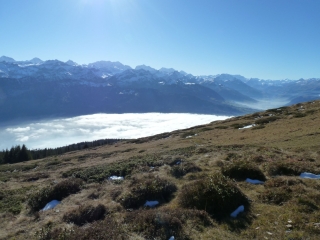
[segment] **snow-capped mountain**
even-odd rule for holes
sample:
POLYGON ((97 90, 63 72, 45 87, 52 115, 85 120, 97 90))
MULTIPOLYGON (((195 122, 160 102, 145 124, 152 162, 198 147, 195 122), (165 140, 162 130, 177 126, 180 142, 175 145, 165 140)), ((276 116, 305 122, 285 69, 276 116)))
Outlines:
POLYGON ((320 79, 281 80, 277 81, 246 78, 240 75, 223 74, 203 76, 194 76, 183 71, 177 71, 171 68, 162 68, 158 70, 145 65, 139 65, 134 69, 119 62, 103 61, 80 65, 71 60, 64 62, 57 60, 43 61, 37 57, 26 61, 17 61, 12 58, 3 56, 0 60, 0 122, 16 118, 64 116, 102 112, 110 113, 137 112, 184 112, 232 115, 242 114, 253 110, 243 106, 257 104, 261 101, 270 102, 280 98, 289 103, 294 103, 301 100, 312 100, 320 97, 320 79))

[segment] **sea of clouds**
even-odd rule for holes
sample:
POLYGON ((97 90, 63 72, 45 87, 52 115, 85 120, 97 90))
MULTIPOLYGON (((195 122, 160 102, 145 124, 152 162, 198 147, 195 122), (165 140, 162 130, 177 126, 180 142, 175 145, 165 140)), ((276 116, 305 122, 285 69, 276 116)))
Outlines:
POLYGON ((52 148, 59 147, 79 142, 110 138, 115 139, 131 139, 149 136, 161 133, 208 123, 213 121, 226 119, 229 116, 223 116, 175 113, 166 114, 164 113, 149 113, 139 114, 128 113, 124 114, 98 114, 86 115, 69 118, 64 118, 41 121, 13 126, 3 127, 0 131, 0 150, 13 147, 12 146, 25 144, 30 149, 52 148))

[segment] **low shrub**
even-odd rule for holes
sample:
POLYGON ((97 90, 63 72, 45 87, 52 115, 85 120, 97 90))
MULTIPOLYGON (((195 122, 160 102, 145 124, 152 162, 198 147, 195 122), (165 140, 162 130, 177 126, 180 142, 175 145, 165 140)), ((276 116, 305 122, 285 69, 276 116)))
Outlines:
POLYGON ((293 117, 296 118, 301 118, 307 116, 307 114, 305 113, 298 112, 294 114, 293 117))
POLYGON ((225 159, 226 161, 235 160, 240 157, 239 156, 237 153, 229 152, 231 153, 228 153, 225 159))
POLYGON ((7 212, 11 213, 15 215, 20 213, 22 209, 23 205, 24 200, 25 202, 27 192, 32 188, 28 187, 23 187, 25 188, 21 188, 12 190, 0 190, 0 213, 4 213, 7 212))
POLYGON ((23 181, 28 182, 32 181, 36 181, 40 179, 47 178, 49 177, 49 174, 45 173, 40 173, 40 172, 38 173, 30 174, 24 177, 23 181))
POLYGON ((255 179, 263 181, 267 180, 266 179, 263 173, 257 166, 252 164, 251 162, 245 161, 235 161, 230 164, 227 164, 222 167, 222 174, 230 178, 232 178, 241 181, 246 179, 247 178, 255 179))
POLYGON ((234 128, 235 129, 243 128, 244 127, 253 124, 251 122, 248 122, 244 123, 239 123, 231 124, 230 126, 234 128))
POLYGON ((188 173, 193 173, 202 171, 202 169, 194 164, 195 163, 187 162, 183 162, 178 165, 174 165, 171 169, 170 172, 174 177, 179 178, 183 177, 184 176, 188 173))
POLYGON ((177 189, 175 184, 165 179, 160 178, 150 174, 146 176, 141 179, 133 179, 131 186, 130 192, 124 195, 120 196, 120 201, 122 205, 126 208, 138 208, 142 206, 147 200, 150 201, 169 202, 173 194, 177 189))
POLYGON ((35 239, 42 240, 60 239, 77 240, 97 239, 100 240, 128 240, 128 235, 125 226, 118 222, 114 218, 106 217, 106 219, 101 221, 97 221, 93 223, 89 226, 85 228, 76 226, 70 230, 59 228, 61 229, 53 229, 51 224, 47 224, 39 231, 35 232, 35 239))
POLYGON ((209 127, 206 127, 202 128, 198 131, 202 132, 209 131, 213 130, 213 128, 209 127))
POLYGON ((131 230, 143 236, 147 239, 168 239, 172 236, 178 239, 190 239, 188 233, 186 224, 192 222, 192 227, 199 226, 207 226, 211 225, 211 221, 209 215, 204 211, 184 209, 179 208, 177 209, 165 209, 149 210, 138 210, 134 212, 130 212, 126 214, 125 221, 129 226, 130 230, 131 230))
POLYGON ((113 175, 120 176, 124 177, 132 173, 132 171, 138 167, 145 166, 152 166, 158 160, 159 156, 155 154, 153 155, 148 155, 142 156, 132 157, 126 160, 121 161, 103 165, 84 168, 78 168, 72 169, 61 174, 63 178, 72 177, 79 178, 87 182, 101 182, 107 179, 113 175))
POLYGON ((276 116, 272 116, 270 117, 266 117, 259 119, 258 118, 255 122, 255 124, 265 124, 275 121, 279 119, 280 118, 276 116))
POLYGON ((266 181, 264 186, 268 188, 276 187, 291 186, 293 186, 301 183, 303 182, 299 179, 295 179, 286 177, 275 177, 277 178, 273 178, 267 181, 266 181))
POLYGON ((310 171, 314 173, 314 170, 319 171, 319 169, 315 168, 313 163, 309 162, 293 160, 283 160, 285 161, 274 162, 269 165, 269 169, 268 171, 270 175, 280 175, 293 176, 297 176, 301 174, 303 172, 310 172, 310 171))
POLYGON ((265 190, 258 196, 261 201, 267 203, 271 204, 282 205, 283 203, 288 201, 294 197, 302 196, 306 196, 306 192, 305 188, 302 183, 302 180, 285 177, 277 177, 267 181, 264 185, 265 186, 265 190))
POLYGON ((100 204, 96 206, 89 205, 83 206, 78 207, 80 208, 75 209, 64 214, 63 219, 66 222, 71 222, 79 226, 81 226, 87 223, 90 223, 98 220, 102 220, 107 212, 107 210, 105 206, 101 204, 100 204))
POLYGON ((187 131, 189 132, 185 132, 181 134, 181 138, 185 138, 189 136, 194 136, 196 133, 192 131, 187 131))
MULTIPOLYGON (((298 200, 299 211, 307 213, 311 213, 319 210, 319 206, 317 204, 314 200, 309 198, 299 197, 298 200)), ((319 193, 317 197, 317 198, 314 199, 320 198, 319 197, 319 193)))
POLYGON ((82 180, 78 179, 67 179, 55 185, 46 187, 36 192, 31 195, 28 201, 28 204, 32 211, 37 211, 44 207, 47 203, 53 200, 57 200, 60 201, 64 198, 72 194, 74 194, 80 191, 83 183, 82 180))
POLYGON ((265 126, 260 124, 261 125, 257 125, 251 128, 252 130, 256 130, 265 128, 265 126))
POLYGON ((247 198, 230 179, 226 177, 219 173, 214 174, 216 175, 212 175, 185 185, 182 188, 179 195, 179 203, 181 207, 194 209, 204 210, 210 214, 218 220, 230 215, 233 211, 241 205, 249 206, 249 202, 247 198))
POLYGON ((21 171, 28 171, 37 167, 38 165, 34 163, 26 165, 24 164, 6 164, 0 165, 0 172, 5 172, 10 171, 8 172, 21 171))
POLYGON ((45 167, 48 167, 58 165, 62 163, 60 160, 56 159, 55 159, 51 161, 48 161, 45 165, 45 167))
POLYGON ((261 201, 265 203, 280 205, 286 202, 292 198, 292 192, 291 188, 286 186, 281 186, 283 187, 273 188, 267 188, 258 196, 261 201))
POLYGON ((213 129, 227 129, 229 127, 227 126, 217 126, 213 129))

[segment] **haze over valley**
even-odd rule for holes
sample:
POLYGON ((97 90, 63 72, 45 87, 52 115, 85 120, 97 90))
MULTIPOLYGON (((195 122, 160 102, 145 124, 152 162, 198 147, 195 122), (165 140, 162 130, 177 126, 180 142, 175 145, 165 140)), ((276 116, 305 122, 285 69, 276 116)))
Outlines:
POLYGON ((183 71, 177 71, 172 68, 162 68, 158 70, 145 65, 141 65, 132 68, 119 62, 101 61, 84 65, 80 65, 71 60, 64 62, 57 60, 42 61, 39 57, 24 61, 17 61, 9 57, 1 56, 0 61, 0 114, 1 138, 8 139, 0 147, 7 148, 17 144, 27 144, 29 148, 56 147, 60 144, 70 144, 82 141, 97 140, 103 138, 126 138, 130 139, 207 123, 219 116, 223 118, 227 116, 237 116, 262 110, 318 99, 320 92, 320 78, 290 80, 275 80, 249 79, 239 75, 223 74, 194 76, 183 71), (194 119, 195 115, 185 115, 185 121, 181 121, 180 115, 175 113, 207 114, 209 120, 204 120, 204 115, 198 115, 199 120, 194 119), (163 114, 153 115, 144 113, 167 113, 166 121, 174 120, 167 125, 160 125, 163 114), (79 126, 75 121, 89 117, 93 121, 79 126), (61 128, 40 127, 61 121, 61 128), (98 121, 101 125, 99 131, 91 127, 98 121), (129 116, 130 121, 123 120, 123 116, 129 116), (115 130, 110 125, 117 126, 119 130, 115 130), (114 115, 129 113, 132 115, 114 115), (73 121, 76 124, 65 124, 73 121), (173 115, 178 119, 173 120, 173 115), (134 131, 140 129, 139 133, 134 131))
POLYGON ((165 132, 170 132, 179 129, 187 128, 198 125, 210 123, 211 121, 223 120, 227 118, 226 116, 203 115, 197 114, 180 114, 147 113, 143 114, 99 114, 87 115, 70 118, 63 118, 51 120, 46 120, 15 126, 11 126, 0 128, 0 139, 7 139, 0 142, 0 149, 9 149, 13 146, 25 144, 31 149, 35 149, 54 148, 69 145, 74 143, 104 139, 134 139, 153 135, 165 132))

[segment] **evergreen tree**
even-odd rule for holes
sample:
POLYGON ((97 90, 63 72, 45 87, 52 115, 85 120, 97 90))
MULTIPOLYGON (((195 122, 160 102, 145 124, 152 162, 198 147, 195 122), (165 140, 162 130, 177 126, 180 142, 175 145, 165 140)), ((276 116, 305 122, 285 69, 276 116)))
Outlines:
POLYGON ((24 144, 23 145, 18 155, 18 162, 26 161, 31 160, 31 155, 30 153, 24 144))

